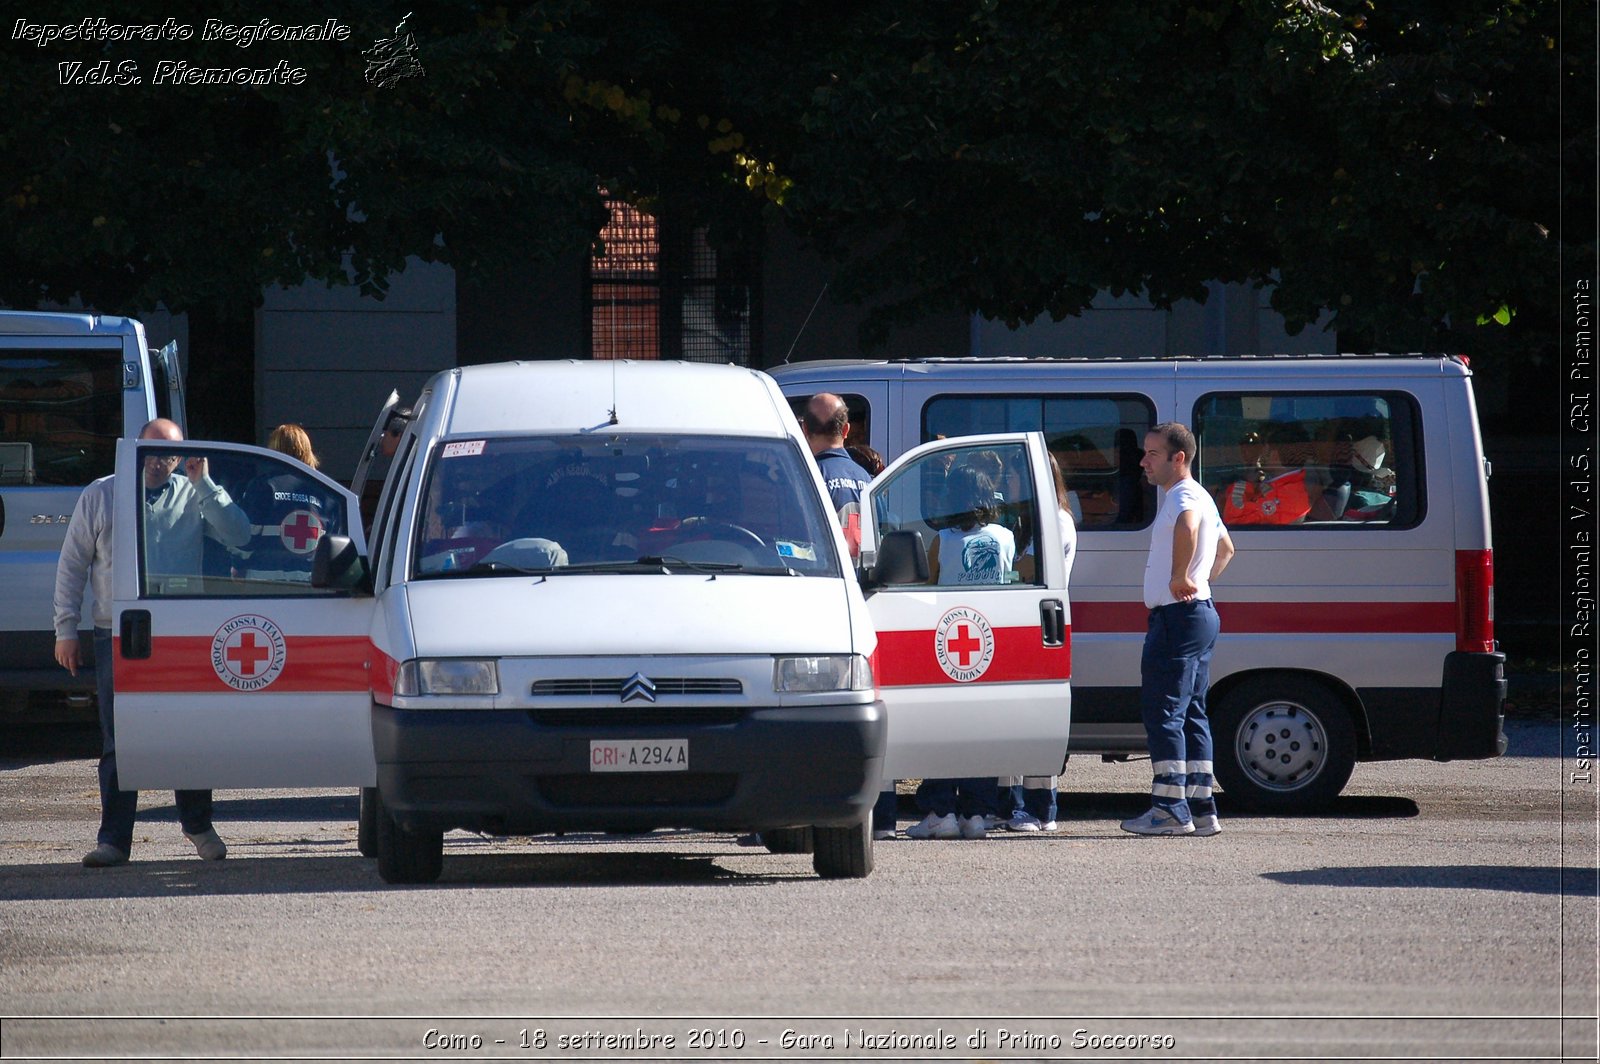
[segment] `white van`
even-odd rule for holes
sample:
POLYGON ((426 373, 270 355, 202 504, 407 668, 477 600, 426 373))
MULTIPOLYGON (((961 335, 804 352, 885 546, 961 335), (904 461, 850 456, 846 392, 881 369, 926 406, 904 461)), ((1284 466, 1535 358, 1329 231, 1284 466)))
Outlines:
POLYGON ((863 877, 872 868, 870 809, 884 779, 1056 772, 1064 762, 1070 719, 1065 583, 1058 529, 1036 502, 1054 498, 1042 436, 1008 432, 916 449, 884 477, 894 511, 919 506, 918 484, 982 449, 1003 456, 1016 481, 1016 507, 1042 530, 1038 577, 981 587, 928 587, 926 559, 910 535, 862 530, 871 570, 854 571, 813 459, 775 383, 759 371, 692 364, 566 362, 477 366, 440 373, 424 389, 390 470, 369 539, 350 491, 278 452, 226 443, 126 441, 119 452, 116 503, 117 719, 120 779, 132 788, 350 786, 368 788, 380 875, 389 882, 429 882, 441 873, 444 832, 638 831, 668 826, 765 833, 773 850, 807 851, 823 877, 863 877), (147 454, 202 456, 257 531, 244 552, 214 544, 185 572, 157 572, 141 532, 140 460, 147 454))
MULTIPOLYGON (((117 439, 136 434, 145 423, 159 415, 183 424, 184 410, 175 343, 157 351, 148 350, 142 323, 128 318, 85 314, 0 311, 0 589, 0 689, 9 704, 24 702, 28 691, 75 691, 87 698, 93 689, 93 671, 81 670, 75 680, 54 662, 53 594, 56 566, 68 522, 84 486, 112 472, 117 439)), ((82 644, 91 660, 93 641, 85 635, 82 644)), ((81 613, 86 626, 92 617, 92 602, 81 613)))
POLYGON ((1147 750, 1138 704, 1139 658, 1147 619, 1140 588, 1156 497, 1138 468, 1143 436, 1153 424, 1176 420, 1192 426, 1201 445, 1195 475, 1216 497, 1239 554, 1216 589, 1223 634, 1215 653, 1209 702, 1216 742, 1215 772, 1231 801, 1261 810, 1297 810, 1323 806, 1342 790, 1357 760, 1489 758, 1503 753, 1504 658, 1494 643, 1491 539, 1484 458, 1466 361, 1422 356, 1278 356, 1178 360, 966 359, 807 362, 771 370, 796 410, 817 391, 838 392, 851 408, 852 437, 892 457, 927 440, 981 432, 1042 431, 1065 474, 1080 535, 1072 581, 1074 654, 1072 750, 1120 758, 1147 750))

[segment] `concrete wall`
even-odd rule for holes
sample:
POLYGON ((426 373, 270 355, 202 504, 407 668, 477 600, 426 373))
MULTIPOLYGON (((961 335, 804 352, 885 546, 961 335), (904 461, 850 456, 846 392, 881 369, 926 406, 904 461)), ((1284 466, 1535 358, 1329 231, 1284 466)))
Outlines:
POLYGON ((516 360, 586 358, 582 292, 585 262, 580 255, 560 263, 490 276, 458 275, 456 287, 457 357, 460 365, 516 360))
POLYGON ((451 268, 414 261, 393 278, 385 300, 362 297, 354 287, 327 288, 319 283, 267 290, 256 318, 256 443, 264 443, 272 427, 284 422, 298 422, 308 430, 326 472, 337 479, 348 479, 384 399, 395 388, 408 403, 433 373, 456 365, 456 284, 451 268))

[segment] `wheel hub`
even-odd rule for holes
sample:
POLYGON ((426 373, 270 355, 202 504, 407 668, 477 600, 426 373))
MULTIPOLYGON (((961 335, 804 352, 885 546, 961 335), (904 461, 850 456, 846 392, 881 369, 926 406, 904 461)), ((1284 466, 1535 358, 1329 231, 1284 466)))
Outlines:
POLYGON ((1327 736, 1321 721, 1305 707, 1296 703, 1282 700, 1262 704, 1248 714, 1236 733, 1235 748, 1237 762, 1256 785, 1268 790, 1287 791, 1302 788, 1321 772, 1326 762, 1327 736))

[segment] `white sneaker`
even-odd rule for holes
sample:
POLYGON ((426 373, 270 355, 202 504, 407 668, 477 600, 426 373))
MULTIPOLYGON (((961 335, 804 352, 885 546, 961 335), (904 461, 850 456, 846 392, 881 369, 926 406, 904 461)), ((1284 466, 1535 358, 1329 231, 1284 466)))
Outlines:
POLYGON ((209 861, 218 861, 226 857, 227 851, 226 846, 213 828, 208 828, 205 832, 185 835, 195 847, 197 853, 202 860, 209 861))
POLYGON ((1055 832, 1059 830, 1058 821, 1052 820, 1041 823, 1040 830, 1044 832, 1055 832))
POLYGON ((1152 806, 1144 815, 1122 822, 1121 826, 1122 830, 1137 834, 1155 836, 1183 835, 1194 833, 1195 827, 1192 822, 1179 820, 1172 813, 1152 806))
POLYGON ((905 830, 906 837, 913 839, 952 839, 961 836, 961 831, 954 813, 941 816, 929 812, 922 821, 905 830))
POLYGON ((1194 816, 1192 822, 1194 830, 1193 834, 1198 837, 1206 837, 1218 835, 1222 831, 1218 814, 1198 815, 1194 816))
POLYGON ((895 831, 890 829, 874 829, 873 836, 874 841, 883 841, 895 838, 895 831))
POLYGON ((976 815, 966 818, 959 818, 959 832, 962 837, 968 839, 981 839, 985 837, 987 829, 986 817, 980 815, 976 815))
POLYGON ((93 868, 111 867, 128 863, 129 854, 107 843, 99 843, 96 847, 84 856, 82 863, 84 867, 93 868))

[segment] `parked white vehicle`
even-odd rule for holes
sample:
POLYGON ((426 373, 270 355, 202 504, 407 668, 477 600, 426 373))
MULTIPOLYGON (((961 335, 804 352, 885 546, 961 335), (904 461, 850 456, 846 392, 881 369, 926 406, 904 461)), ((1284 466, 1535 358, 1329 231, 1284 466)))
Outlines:
POLYGON ((854 571, 813 459, 775 383, 758 371, 683 363, 566 363, 484 365, 441 372, 424 389, 392 465, 369 538, 352 492, 280 453, 211 442, 124 441, 119 451, 116 504, 117 728, 120 778, 131 788, 362 786, 380 874, 391 882, 431 881, 441 872, 444 832, 457 828, 501 834, 667 827, 763 832, 774 849, 809 850, 821 876, 862 877, 872 869, 871 807, 885 778, 1056 772, 1064 761, 1070 718, 1065 578, 1056 522, 1039 520, 1054 495, 1042 436, 1013 432, 935 444, 906 454, 882 481, 904 518, 938 520, 942 500, 895 486, 935 485, 947 466, 985 450, 1002 456, 1015 483, 1014 511, 1041 531, 1039 577, 980 587, 932 587, 915 537, 863 523, 872 571, 854 571), (192 573, 153 572, 141 533, 140 460, 148 453, 200 455, 258 531, 246 552, 212 546, 192 573))
POLYGON ((938 437, 1001 431, 1042 431, 1065 473, 1080 534, 1073 577, 1074 752, 1121 757, 1147 749, 1138 706, 1139 658, 1146 621, 1140 588, 1156 497, 1138 467, 1144 432, 1156 423, 1177 420, 1192 426, 1201 445, 1195 475, 1215 495, 1239 554, 1216 590, 1223 631, 1212 665, 1209 707, 1216 737, 1215 772, 1231 802, 1267 810, 1307 809, 1325 804, 1342 791, 1357 760, 1488 758, 1503 753, 1504 658, 1494 642, 1492 547, 1484 455, 1466 361, 1424 356, 1275 357, 1174 360, 956 359, 812 361, 771 370, 796 410, 817 391, 840 393, 851 409, 851 442, 869 443, 889 458, 938 437))
MULTIPOLYGON (((155 352, 147 348, 143 324, 132 319, 88 314, 0 311, 0 589, 0 692, 20 701, 28 691, 73 691, 92 698, 93 672, 85 669, 73 679, 55 663, 52 601, 56 566, 68 522, 84 486, 112 472, 117 439, 135 435, 145 423, 158 416, 185 422, 175 343, 155 352)), ((92 659, 92 641, 86 631, 81 645, 92 659)), ((90 602, 81 613, 86 628, 93 613, 90 602)))

